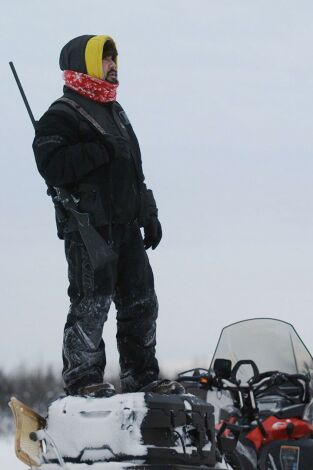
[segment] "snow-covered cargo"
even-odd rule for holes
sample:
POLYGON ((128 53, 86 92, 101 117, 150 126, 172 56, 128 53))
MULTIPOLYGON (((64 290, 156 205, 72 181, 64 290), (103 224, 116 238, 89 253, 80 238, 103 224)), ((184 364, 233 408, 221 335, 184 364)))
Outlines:
POLYGON ((58 399, 50 405, 45 427, 38 430, 38 426, 30 434, 32 439, 38 439, 42 444, 39 454, 31 459, 42 470, 51 470, 62 468, 82 470, 86 468, 93 470, 123 468, 179 469, 214 468, 216 462, 215 457, 214 418, 212 406, 192 395, 161 395, 150 393, 134 393, 113 396, 109 398, 65 397, 58 399))
POLYGON ((46 458, 50 461, 56 461, 55 446, 66 461, 87 462, 116 460, 116 458, 130 455, 141 456, 146 455, 146 447, 141 440, 141 425, 147 411, 143 393, 116 395, 109 398, 65 397, 57 400, 51 404, 48 410, 47 424, 46 428, 54 443, 47 442, 46 458))

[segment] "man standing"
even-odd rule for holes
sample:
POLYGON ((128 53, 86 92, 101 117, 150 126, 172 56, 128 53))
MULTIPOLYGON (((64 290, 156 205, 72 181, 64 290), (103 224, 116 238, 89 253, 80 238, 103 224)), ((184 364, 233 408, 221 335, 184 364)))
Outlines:
POLYGON ((103 375, 106 362, 102 331, 113 299, 117 312, 117 341, 120 358, 122 392, 138 391, 157 379, 159 371, 155 353, 158 306, 152 272, 145 249, 155 249, 161 240, 162 234, 158 213, 152 191, 147 189, 144 183, 139 145, 127 116, 116 100, 117 81, 117 49, 112 37, 84 35, 73 39, 63 47, 60 57, 60 65, 65 81, 63 98, 54 102, 38 123, 33 146, 38 170, 49 186, 67 188, 77 203, 77 210, 88 213, 92 224, 115 252, 117 258, 100 270, 94 271, 85 246, 79 234, 76 220, 69 213, 58 235, 65 240, 65 251, 68 264, 70 308, 64 331, 63 348, 63 375, 66 392, 70 395, 102 392, 107 389, 103 381, 103 375), (105 131, 105 135, 98 132, 94 122, 105 131), (140 227, 144 228, 144 240, 141 235, 140 227))

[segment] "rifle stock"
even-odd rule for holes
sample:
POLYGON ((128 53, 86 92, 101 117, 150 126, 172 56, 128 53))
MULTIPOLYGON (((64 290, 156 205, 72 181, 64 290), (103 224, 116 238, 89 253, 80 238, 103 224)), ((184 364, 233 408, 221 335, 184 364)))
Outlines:
POLYGON ((74 200, 72 195, 65 189, 61 187, 55 187, 59 200, 67 211, 71 213, 76 220, 79 232, 89 256, 92 267, 95 271, 103 269, 107 264, 115 260, 117 256, 110 246, 90 223, 90 218, 88 213, 84 213, 77 210, 77 204, 74 200))

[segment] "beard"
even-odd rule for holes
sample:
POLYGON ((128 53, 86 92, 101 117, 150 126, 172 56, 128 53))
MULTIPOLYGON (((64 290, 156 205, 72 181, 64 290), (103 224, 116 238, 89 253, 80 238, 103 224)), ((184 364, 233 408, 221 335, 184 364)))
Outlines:
POLYGON ((114 84, 118 83, 117 74, 116 72, 110 72, 107 74, 106 81, 108 81, 110 83, 114 84))

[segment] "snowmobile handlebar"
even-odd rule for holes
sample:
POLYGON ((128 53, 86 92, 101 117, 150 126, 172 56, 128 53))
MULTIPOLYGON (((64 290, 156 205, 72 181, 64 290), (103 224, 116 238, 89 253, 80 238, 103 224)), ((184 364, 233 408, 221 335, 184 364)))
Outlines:
MULTIPOLYGON (((310 379, 308 375, 301 374, 295 373, 297 374, 292 374, 276 371, 267 371, 269 372, 261 373, 259 376, 258 380, 254 382, 258 385, 262 382, 267 380, 270 379, 273 381, 288 380, 301 380, 305 382, 305 383, 309 383, 310 379)), ((251 383, 253 384, 254 381, 252 379, 251 383)))
POLYGON ((197 384, 199 388, 210 389, 213 387, 217 386, 217 380, 215 376, 208 370, 202 369, 204 372, 200 373, 199 369, 194 369, 180 373, 176 379, 179 382, 186 382, 193 383, 197 384), (188 374, 189 372, 193 372, 193 374, 188 374))
POLYGON ((246 432, 250 430, 251 428, 252 427, 248 424, 240 424, 236 423, 236 424, 225 421, 224 421, 219 428, 217 434, 217 438, 218 440, 220 436, 222 436, 226 429, 230 430, 233 433, 240 433, 244 431, 246 432))
POLYGON ((310 381, 310 378, 303 374, 294 374, 282 373, 278 371, 270 371, 253 376, 247 383, 243 383, 235 378, 233 375, 228 379, 217 377, 210 370, 200 369, 203 371, 201 374, 199 369, 191 369, 193 370, 183 372, 179 374, 176 380, 179 382, 190 382, 197 383, 200 388, 210 389, 215 388, 232 391, 236 390, 240 391, 249 390, 256 392, 267 385, 269 386, 276 385, 280 385, 288 381, 294 382, 299 381, 304 381, 306 389, 310 381), (187 374, 193 371, 193 374, 187 374))
POLYGON ((185 375, 187 372, 180 373, 176 379, 179 382, 191 382, 196 383, 202 388, 208 389, 215 388, 227 390, 244 389, 251 387, 247 384, 241 384, 241 382, 233 378, 226 379, 218 377, 209 371, 206 371, 205 373, 189 375, 185 375))

